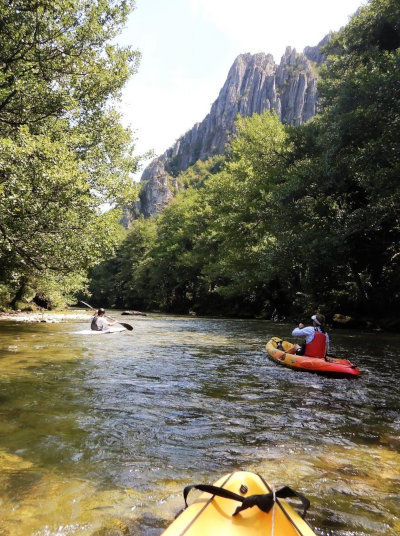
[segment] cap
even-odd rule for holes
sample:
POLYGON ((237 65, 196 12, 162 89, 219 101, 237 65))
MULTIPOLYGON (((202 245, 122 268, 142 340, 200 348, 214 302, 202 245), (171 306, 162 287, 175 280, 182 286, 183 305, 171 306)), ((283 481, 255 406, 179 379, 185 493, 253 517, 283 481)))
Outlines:
POLYGON ((317 319, 317 315, 313 315, 311 318, 313 321, 319 325, 321 325, 321 322, 317 319))

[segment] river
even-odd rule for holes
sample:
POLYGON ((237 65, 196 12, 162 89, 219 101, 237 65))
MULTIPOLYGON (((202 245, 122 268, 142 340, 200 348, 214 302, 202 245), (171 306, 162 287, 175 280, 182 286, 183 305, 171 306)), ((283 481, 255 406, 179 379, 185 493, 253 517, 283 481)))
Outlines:
POLYGON ((400 535, 400 339, 398 335, 336 330, 330 333, 334 352, 357 363, 363 375, 355 380, 332 379, 280 367, 266 358, 265 341, 274 335, 287 337, 293 326, 257 321, 213 319, 151 315, 147 317, 119 317, 134 326, 134 331, 98 336, 78 333, 88 326, 82 323, 36 324, 0 322, 0 536, 157 536, 183 505, 182 488, 190 483, 209 483, 236 469, 253 470, 277 487, 286 484, 304 493, 312 501, 307 520, 319 536, 400 535))

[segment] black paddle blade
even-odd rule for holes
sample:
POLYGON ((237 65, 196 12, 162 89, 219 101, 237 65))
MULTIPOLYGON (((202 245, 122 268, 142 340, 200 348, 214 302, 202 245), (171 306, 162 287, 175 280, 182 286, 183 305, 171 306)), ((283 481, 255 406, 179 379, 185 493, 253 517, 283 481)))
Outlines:
POLYGON ((130 331, 134 330, 133 329, 133 328, 130 324, 119 322, 119 324, 120 324, 126 329, 130 331))

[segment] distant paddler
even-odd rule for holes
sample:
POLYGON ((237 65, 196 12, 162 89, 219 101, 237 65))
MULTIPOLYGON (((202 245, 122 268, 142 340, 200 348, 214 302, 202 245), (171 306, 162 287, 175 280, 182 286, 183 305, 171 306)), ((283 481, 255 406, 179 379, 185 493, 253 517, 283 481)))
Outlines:
MULTIPOLYGON (((105 309, 101 308, 94 312, 94 316, 91 323, 91 330, 96 331, 107 331, 109 327, 115 324, 119 324, 129 331, 133 331, 133 327, 130 324, 122 322, 115 321, 111 317, 107 317, 113 322, 108 322, 105 318, 105 309)), ((80 300, 79 304, 80 303, 94 311, 94 307, 84 301, 80 300)))
POLYGON ((99 308, 94 314, 91 323, 91 330, 98 331, 108 331, 110 326, 114 325, 118 322, 109 322, 105 317, 105 311, 103 308, 99 308))

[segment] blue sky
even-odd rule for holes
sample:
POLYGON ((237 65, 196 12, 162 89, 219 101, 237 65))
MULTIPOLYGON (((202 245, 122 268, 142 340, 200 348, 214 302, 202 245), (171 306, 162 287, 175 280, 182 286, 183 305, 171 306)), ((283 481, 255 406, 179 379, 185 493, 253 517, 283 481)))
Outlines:
POLYGON ((152 149, 157 154, 164 152, 181 135, 191 128, 194 123, 203 119, 208 112, 226 78, 229 68, 238 54, 248 52, 254 53, 259 52, 272 53, 277 63, 288 45, 301 52, 306 45, 315 45, 330 31, 335 31, 348 22, 349 18, 363 2, 358 0, 270 0, 137 0, 136 8, 131 15, 127 25, 118 42, 131 45, 143 54, 139 70, 125 87, 120 108, 124 124, 128 125, 135 131, 137 152, 142 153, 152 149))

